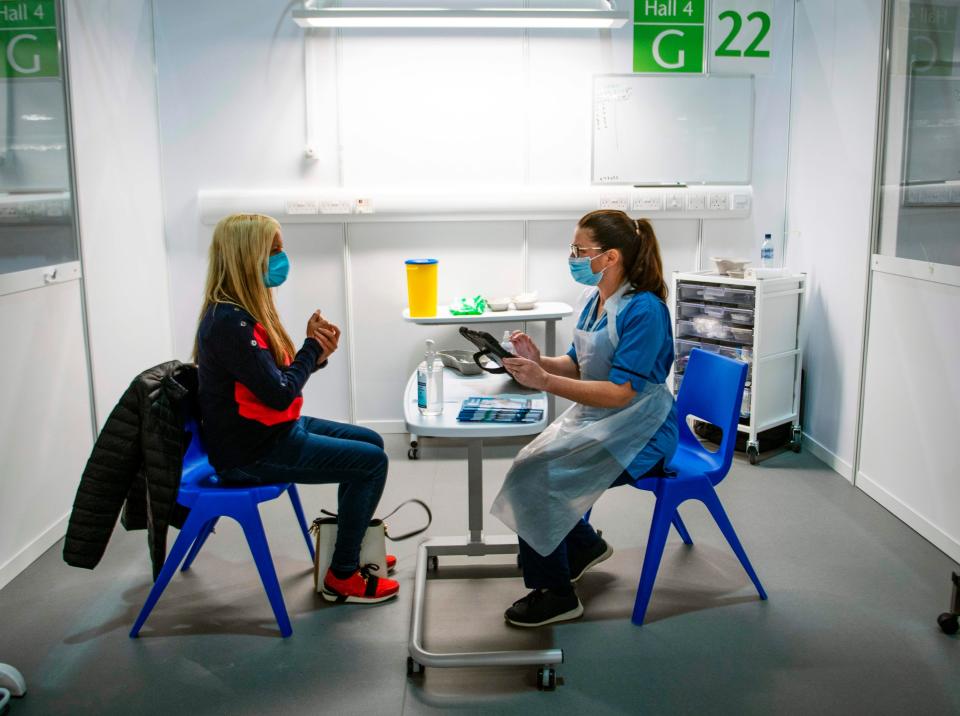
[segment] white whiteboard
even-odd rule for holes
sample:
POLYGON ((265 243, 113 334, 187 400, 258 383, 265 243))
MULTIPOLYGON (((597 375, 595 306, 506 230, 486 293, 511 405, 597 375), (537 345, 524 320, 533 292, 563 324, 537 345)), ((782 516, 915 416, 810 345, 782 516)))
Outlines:
POLYGON ((734 76, 692 76, 607 75, 595 77, 592 161, 592 182, 601 184, 750 184, 751 175, 754 98, 753 78, 734 76))

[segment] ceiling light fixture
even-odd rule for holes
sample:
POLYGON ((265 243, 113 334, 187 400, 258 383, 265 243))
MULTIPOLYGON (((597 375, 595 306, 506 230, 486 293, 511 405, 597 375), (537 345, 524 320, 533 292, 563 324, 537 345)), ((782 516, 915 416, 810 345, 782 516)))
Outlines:
POLYGON ((307 7, 293 11, 293 19, 303 28, 449 28, 564 29, 608 29, 622 27, 629 20, 628 11, 617 10, 613 0, 594 0, 594 6, 574 5, 557 0, 551 5, 536 8, 524 7, 512 8, 498 7, 440 8, 408 7, 307 7))

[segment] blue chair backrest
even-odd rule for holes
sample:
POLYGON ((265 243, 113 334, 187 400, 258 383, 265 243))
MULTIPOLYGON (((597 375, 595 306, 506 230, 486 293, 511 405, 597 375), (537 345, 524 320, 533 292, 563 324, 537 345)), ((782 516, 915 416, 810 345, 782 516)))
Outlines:
POLYGON ((695 348, 689 358, 677 398, 677 409, 679 425, 679 443, 682 448, 698 454, 712 465, 706 474, 714 485, 721 481, 731 466, 736 439, 742 399, 747 370, 747 363, 695 348), (722 439, 719 449, 715 454, 708 451, 692 432, 687 422, 690 414, 722 429, 722 439))
POLYGON ((189 446, 184 456, 181 480, 181 489, 193 487, 204 486, 216 480, 211 480, 217 473, 210 463, 207 454, 200 441, 199 428, 194 418, 188 417, 184 423, 184 430, 190 433, 191 437, 189 446))

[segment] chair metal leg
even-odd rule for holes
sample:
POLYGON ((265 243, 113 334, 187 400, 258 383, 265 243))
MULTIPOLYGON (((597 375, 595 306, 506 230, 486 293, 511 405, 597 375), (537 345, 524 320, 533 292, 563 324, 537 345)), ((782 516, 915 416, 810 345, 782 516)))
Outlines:
POLYGON ((214 532, 215 526, 219 518, 216 517, 211 519, 204 525, 194 543, 181 568, 181 572, 185 572, 190 568, 210 534, 214 532))
POLYGON ((245 534, 269 601, 272 608, 282 636, 287 638, 292 633, 292 629, 283 598, 282 593, 268 545, 257 505, 252 501, 244 515, 238 517, 245 534))
POLYGON ((300 526, 305 541, 310 555, 311 561, 315 561, 315 550, 309 532, 304 513, 296 485, 291 483, 288 489, 288 493, 300 526))
POLYGON ((165 588, 174 574, 190 548, 208 521, 209 515, 204 514, 202 510, 194 508, 188 517, 177 539, 168 554, 161 570, 129 634, 130 638, 136 638, 139 632, 165 588))
POLYGON ((767 595, 759 580, 733 527, 716 493, 711 486, 708 492, 698 497, 706 506, 755 586, 762 600, 767 600, 767 595))
POLYGON ((649 603, 671 523, 676 512, 676 502, 665 495, 658 494, 657 500, 650 529, 631 622, 638 626, 642 626, 646 610, 649 603))
POLYGON ((693 542, 686 527, 681 518, 678 511, 675 511, 672 520, 673 525, 679 534, 683 542, 688 546, 693 544, 693 542))

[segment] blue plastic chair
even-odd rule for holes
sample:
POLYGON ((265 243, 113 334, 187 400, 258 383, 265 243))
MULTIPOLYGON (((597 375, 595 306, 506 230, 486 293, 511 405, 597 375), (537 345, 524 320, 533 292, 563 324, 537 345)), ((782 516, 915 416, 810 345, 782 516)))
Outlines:
POLYGON ((743 391, 747 370, 745 363, 695 348, 691 353, 677 399, 679 430, 678 449, 668 466, 678 473, 675 477, 644 478, 632 484, 636 488, 653 492, 657 499, 649 534, 632 619, 635 625, 642 626, 671 524, 675 526, 685 544, 692 545, 692 540, 677 510, 687 500, 699 500, 706 506, 755 586, 762 600, 767 600, 767 596, 722 506, 714 488, 726 475, 732 463, 743 391), (708 452, 687 425, 687 417, 691 415, 721 428, 723 434, 719 450, 715 453, 708 452))
POLYGON ((182 572, 189 569, 220 517, 231 517, 241 525, 250 548, 262 582, 283 637, 290 636, 292 630, 259 512, 259 503, 275 499, 287 491, 289 495, 312 561, 314 552, 296 485, 291 483, 273 484, 251 487, 226 487, 221 485, 200 441, 198 428, 194 419, 188 419, 183 428, 192 435, 184 460, 177 502, 191 510, 165 562, 130 633, 130 638, 135 638, 182 561, 182 572))

